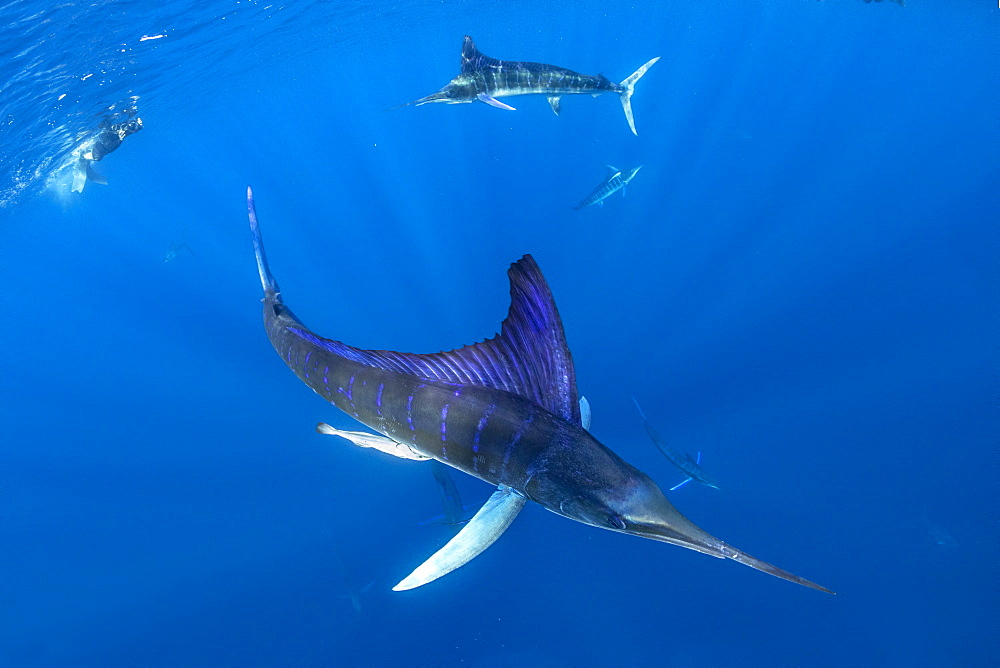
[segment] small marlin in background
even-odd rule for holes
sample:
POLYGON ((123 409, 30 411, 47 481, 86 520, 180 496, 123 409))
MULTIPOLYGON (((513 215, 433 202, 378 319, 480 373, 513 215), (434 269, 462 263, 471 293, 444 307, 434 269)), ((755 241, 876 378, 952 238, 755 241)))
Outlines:
POLYGON ((701 453, 697 453, 697 458, 692 458, 688 453, 681 453, 670 446, 658 433, 649 422, 634 396, 633 401, 638 409, 648 435, 664 456, 688 477, 668 490, 673 492, 693 480, 709 487, 719 489, 718 484, 701 469, 700 465, 701 453))
MULTIPOLYGON (((435 460, 497 486, 496 492, 456 536, 394 587, 395 591, 409 590, 436 580, 474 559, 501 536, 529 500, 561 516, 599 528, 673 544, 719 558, 727 558, 785 580, 830 593, 829 589, 755 558, 701 530, 675 508, 652 479, 620 458, 584 428, 586 416, 579 398, 573 360, 550 288, 530 254, 513 263, 508 271, 512 303, 496 337, 447 352, 420 354, 358 348, 314 334, 285 306, 280 289, 268 267, 251 191, 247 190, 248 217, 263 294, 263 318, 266 334, 284 364, 317 395, 378 433, 340 431, 321 423, 316 429, 407 460, 435 460)), ((365 295, 365 277, 344 274, 355 290, 365 295)))
POLYGON ((172 243, 166 252, 163 259, 164 263, 170 262, 176 258, 181 250, 186 249, 193 257, 195 253, 186 242, 181 242, 179 243, 172 243))
POLYGON ((448 467, 436 460, 431 460, 432 472, 439 490, 444 513, 420 524, 444 524, 450 526, 460 526, 469 521, 474 514, 474 506, 464 506, 456 484, 448 471, 448 467))
POLYGON ((624 173, 616 167, 609 165, 605 165, 609 171, 609 175, 601 184, 596 187, 590 195, 573 208, 577 210, 596 204, 602 206, 605 199, 620 190, 624 198, 628 184, 643 166, 643 164, 624 173))
POLYGON ((495 98, 532 94, 545 95, 554 113, 559 115, 561 96, 571 94, 589 94, 595 96, 605 93, 614 93, 619 95, 627 120, 633 134, 637 134, 630 101, 636 83, 660 57, 653 58, 620 83, 614 83, 602 75, 585 75, 563 68, 541 63, 500 60, 486 56, 477 49, 471 37, 466 35, 463 40, 460 74, 437 92, 401 106, 441 103, 453 104, 480 101, 500 109, 512 111, 516 109, 495 98))

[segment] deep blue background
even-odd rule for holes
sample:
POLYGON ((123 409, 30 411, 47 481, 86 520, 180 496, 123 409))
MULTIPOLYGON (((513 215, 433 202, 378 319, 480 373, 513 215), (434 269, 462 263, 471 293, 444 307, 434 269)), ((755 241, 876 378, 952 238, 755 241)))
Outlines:
MULTIPOLYGON (((0 660, 4 664, 462 664, 466 665, 981 664, 998 663, 997 373, 998 257, 997 9, 985 0, 909 0, 907 6, 851 0, 582 2, 188 3, 99 2, 84 6, 15 1, 0 9, 0 269, 2 273, 0 507, 0 660), (430 471, 313 433, 317 421, 358 428, 302 385, 272 351, 260 326, 259 287, 246 225, 244 191, 253 184, 271 264, 290 306, 316 331, 358 346, 427 352, 457 347, 493 334, 507 309, 507 264, 530 251, 556 294, 597 437, 668 488, 681 478, 647 440, 629 397, 636 395, 659 430, 680 450, 698 452, 723 491, 690 485, 670 496, 685 515, 729 543, 839 591, 831 597, 691 552, 577 525, 531 505, 502 539, 467 567, 423 589, 393 594, 389 588, 451 535, 417 523, 441 511, 430 471), (493 57, 548 62, 621 80, 651 56, 663 57, 636 86, 634 138, 615 98, 565 98, 560 118, 539 98, 513 99, 516 113, 475 105, 385 109, 433 92, 457 73, 460 38, 468 32, 493 57), (54 174, 110 107, 135 94, 146 127, 98 166, 111 184, 70 196, 54 174), (571 209, 604 175, 604 164, 646 165, 623 197, 577 213, 571 209), (168 247, 183 240, 194 251, 163 262, 168 247), (368 585, 358 612, 345 596, 368 585)), ((466 501, 485 501, 489 487, 456 474, 466 501)))

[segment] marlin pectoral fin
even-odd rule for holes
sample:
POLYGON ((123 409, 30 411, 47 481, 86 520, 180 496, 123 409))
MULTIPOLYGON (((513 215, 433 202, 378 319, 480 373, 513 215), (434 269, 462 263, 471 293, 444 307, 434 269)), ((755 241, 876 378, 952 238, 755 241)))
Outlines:
POLYGON ((623 197, 625 197, 627 188, 627 184, 623 184, 621 190, 623 197))
POLYGON ((454 538, 394 587, 392 591, 402 591, 412 589, 433 581, 468 563, 495 542, 515 518, 526 502, 526 498, 507 486, 501 484, 487 502, 454 538))
POLYGON ((557 116, 560 114, 560 96, 548 96, 547 99, 552 110, 557 116))
POLYGON ((500 101, 492 97, 485 93, 478 93, 477 99, 491 106, 501 109, 515 111, 515 108, 500 101))
POLYGON ((692 480, 693 478, 689 477, 683 481, 675 486, 671 487, 669 491, 674 491, 682 487, 692 480))
POLYGON ((579 401, 581 418, 581 425, 585 430, 589 431, 592 417, 591 407, 586 397, 581 396, 579 401))
POLYGON ((362 432, 356 432, 340 430, 325 423, 318 423, 317 432, 324 434, 338 436, 347 440, 360 447, 371 448, 400 458, 414 460, 426 460, 431 458, 414 450, 410 446, 393 440, 384 436, 362 432))

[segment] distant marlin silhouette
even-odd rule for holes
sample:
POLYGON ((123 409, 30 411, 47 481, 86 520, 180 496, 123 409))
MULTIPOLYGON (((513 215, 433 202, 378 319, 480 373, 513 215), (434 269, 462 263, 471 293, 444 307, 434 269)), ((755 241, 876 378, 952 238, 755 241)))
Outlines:
POLYGON ((577 210, 596 204, 602 206, 605 199, 619 190, 625 195, 627 185, 636 175, 643 165, 634 168, 624 173, 615 167, 610 165, 605 165, 609 171, 609 176, 599 185, 594 190, 590 195, 573 208, 577 210))
POLYGON ((628 464, 583 429, 572 358, 550 289, 530 254, 510 266, 511 304, 500 333, 493 338, 449 352, 422 354, 360 349, 315 335, 284 305, 277 283, 268 269, 251 192, 248 187, 248 214, 263 292, 264 329, 279 356, 298 377, 323 398, 380 434, 333 431, 355 443, 407 459, 434 459, 499 487, 469 523, 448 543, 393 588, 398 591, 422 586, 467 563, 494 542, 509 526, 528 499, 566 517, 601 528, 671 543, 721 558, 728 558, 784 579, 823 591, 830 590, 743 553, 701 530, 679 513, 649 477, 628 464))
POLYGON ((482 54, 475 46, 470 35, 463 38, 460 74, 437 92, 401 106, 440 102, 451 104, 479 101, 501 109, 514 111, 514 107, 501 102, 495 98, 531 94, 545 95, 554 113, 559 114, 561 96, 569 94, 590 94, 596 96, 603 93, 619 94, 630 129, 637 135, 630 100, 636 83, 660 57, 652 58, 618 85, 602 75, 585 75, 563 68, 541 63, 498 60, 482 54))
POLYGON ((701 453, 698 453, 697 459, 693 458, 688 454, 677 451, 658 434, 646 417, 634 396, 633 401, 638 409, 648 435, 664 456, 675 466, 687 476, 685 480, 670 488, 669 492, 676 490, 693 480, 712 488, 719 489, 718 484, 702 470, 700 465, 701 453))

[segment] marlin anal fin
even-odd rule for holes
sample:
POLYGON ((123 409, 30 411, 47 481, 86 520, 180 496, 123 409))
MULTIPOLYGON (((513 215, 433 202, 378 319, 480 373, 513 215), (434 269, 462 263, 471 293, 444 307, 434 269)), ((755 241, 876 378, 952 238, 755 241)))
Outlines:
POLYGON ((581 396, 579 402, 581 418, 581 425, 583 429, 589 431, 592 417, 592 413, 590 404, 586 397, 581 396))
POLYGON ((362 432, 358 432, 339 430, 326 423, 319 423, 316 428, 318 433, 337 436, 347 440, 360 447, 371 448, 390 455, 404 459, 415 460, 426 460, 431 458, 416 451, 406 444, 398 442, 384 436, 362 432))
POLYGON ((392 591, 402 591, 412 589, 433 581, 451 572, 472 560, 497 540, 512 522, 526 502, 526 498, 507 486, 501 485, 485 504, 459 533, 443 547, 394 587, 392 591))
POLYGON ((560 100, 561 100, 560 96, 548 96, 547 99, 550 106, 553 112, 558 116, 560 113, 560 107, 561 109, 560 100))
POLYGON ((478 100, 496 108, 513 111, 517 109, 500 101, 485 93, 480 93, 476 96, 478 100))
POLYGON ((661 58, 657 57, 650 60, 639 68, 631 75, 619 84, 622 89, 620 96, 621 102, 628 122, 633 134, 637 135, 633 117, 630 99, 634 91, 634 87, 636 83, 646 72, 646 71, 661 58))

